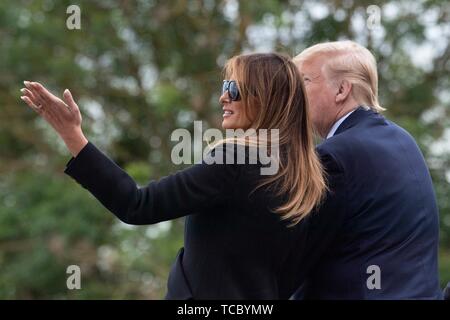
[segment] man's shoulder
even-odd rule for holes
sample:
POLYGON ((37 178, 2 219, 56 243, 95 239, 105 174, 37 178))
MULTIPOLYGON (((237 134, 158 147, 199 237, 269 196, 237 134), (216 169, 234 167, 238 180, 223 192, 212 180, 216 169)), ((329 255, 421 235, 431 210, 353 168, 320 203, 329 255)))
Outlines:
POLYGON ((349 170, 348 165, 352 163, 361 156, 365 155, 371 148, 371 144, 380 144, 379 138, 377 136, 380 132, 380 130, 384 131, 389 124, 387 123, 385 118, 368 112, 364 117, 360 117, 359 121, 346 128, 344 131, 336 133, 336 134, 317 145, 316 149, 321 159, 325 159, 328 163, 330 158, 339 165, 343 169, 349 170))
POLYGON ((419 150, 413 137, 403 128, 391 121, 379 115, 372 115, 361 122, 352 126, 317 145, 316 149, 321 158, 331 156, 344 167, 346 163, 351 166, 358 160, 366 160, 372 157, 401 152, 408 150, 409 153, 414 153, 419 150))
POLYGON ((332 158, 336 161, 343 161, 347 157, 352 156, 355 152, 357 153, 362 140, 357 135, 358 130, 351 128, 339 134, 325 140, 316 146, 316 150, 321 158, 332 158))
POLYGON ((316 151, 320 159, 323 166, 327 172, 341 172, 345 169, 341 161, 345 161, 342 156, 340 151, 336 148, 337 146, 330 143, 328 139, 316 146, 316 151))

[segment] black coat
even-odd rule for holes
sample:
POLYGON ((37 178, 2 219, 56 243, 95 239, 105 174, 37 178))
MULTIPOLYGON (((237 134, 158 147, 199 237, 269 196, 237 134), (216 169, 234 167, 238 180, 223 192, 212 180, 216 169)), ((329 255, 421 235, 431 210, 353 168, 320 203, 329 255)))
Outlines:
MULTIPOLYGON (((314 224, 323 224, 322 219, 327 221, 323 228, 308 228, 309 220, 288 228, 286 221, 282 221, 279 215, 271 211, 284 201, 283 196, 275 197, 275 191, 264 187, 252 192, 264 176, 260 175, 260 165, 242 164, 197 164, 142 187, 137 186, 131 177, 89 142, 77 156, 69 161, 65 172, 93 194, 103 205, 125 223, 137 225, 151 224, 186 216, 184 247, 180 251, 169 275, 167 299, 288 299, 300 285, 314 261, 303 255, 311 250, 304 247, 308 239, 320 238, 322 249, 334 238, 335 225, 341 217, 339 196, 329 198, 322 207, 321 216, 315 215, 314 224)), ((334 164, 326 156, 323 160, 328 170, 332 189, 340 189, 341 176, 334 164)), ((214 149, 211 155, 224 157, 226 153, 235 152, 231 144, 214 149)))

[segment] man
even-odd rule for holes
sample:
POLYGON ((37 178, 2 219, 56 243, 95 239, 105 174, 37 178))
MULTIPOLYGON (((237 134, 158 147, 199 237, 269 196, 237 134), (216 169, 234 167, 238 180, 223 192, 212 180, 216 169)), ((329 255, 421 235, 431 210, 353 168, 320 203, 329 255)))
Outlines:
POLYGON ((333 167, 329 176, 331 182, 337 172, 342 180, 338 185, 332 185, 329 198, 339 197, 343 207, 334 212, 322 209, 310 219, 323 219, 313 225, 322 232, 312 232, 308 241, 318 244, 310 254, 314 265, 303 288, 297 293, 296 298, 316 299, 441 299, 442 294, 439 288, 438 269, 438 250, 439 228, 438 211, 431 178, 422 154, 414 140, 404 129, 387 120, 380 113, 384 110, 378 103, 378 79, 375 59, 367 49, 350 40, 317 44, 307 49, 293 59, 304 78, 305 87, 310 108, 311 119, 319 135, 326 140, 316 148, 322 158, 327 160, 326 168, 333 167), (327 230, 327 240, 314 238, 314 234, 324 234, 323 230, 327 230))

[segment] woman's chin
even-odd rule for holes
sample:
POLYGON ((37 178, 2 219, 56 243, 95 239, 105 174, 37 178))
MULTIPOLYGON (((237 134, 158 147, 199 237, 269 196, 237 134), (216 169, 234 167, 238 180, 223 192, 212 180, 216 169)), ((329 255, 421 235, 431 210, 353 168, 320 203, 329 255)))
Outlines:
POLYGON ((235 129, 236 127, 232 121, 229 121, 229 119, 224 119, 222 123, 222 128, 225 129, 235 129))

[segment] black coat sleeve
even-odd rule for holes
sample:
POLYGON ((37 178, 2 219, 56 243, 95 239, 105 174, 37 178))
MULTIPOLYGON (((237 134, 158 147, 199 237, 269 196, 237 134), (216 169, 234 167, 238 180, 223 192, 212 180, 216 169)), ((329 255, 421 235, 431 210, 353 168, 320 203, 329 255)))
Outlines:
MULTIPOLYGON (((76 157, 69 161, 64 172, 73 178, 99 200, 104 206, 118 217, 123 222, 136 225, 151 224, 176 218, 190 214, 225 203, 232 196, 238 174, 238 166, 230 164, 207 164, 203 162, 163 178, 158 181, 150 181, 145 187, 139 187, 131 177, 93 144, 89 142, 76 157)), ((229 150, 230 146, 222 145, 213 150, 208 156, 215 154, 214 160, 220 156, 225 157, 225 153, 229 150)))

